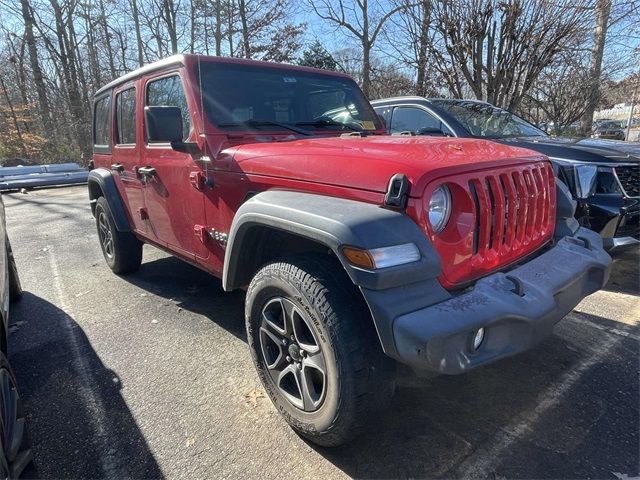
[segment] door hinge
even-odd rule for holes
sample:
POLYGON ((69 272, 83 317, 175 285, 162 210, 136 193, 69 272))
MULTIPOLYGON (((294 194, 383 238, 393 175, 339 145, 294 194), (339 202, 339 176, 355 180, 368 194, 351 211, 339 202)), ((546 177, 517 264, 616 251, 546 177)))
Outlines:
POLYGON ((199 171, 193 171, 195 172, 190 172, 189 179, 191 184, 198 190, 203 190, 205 185, 205 177, 203 173, 199 171))
POLYGON ((194 232, 195 236, 199 239, 201 243, 205 244, 207 235, 206 227, 201 225, 195 225, 194 228, 194 232))

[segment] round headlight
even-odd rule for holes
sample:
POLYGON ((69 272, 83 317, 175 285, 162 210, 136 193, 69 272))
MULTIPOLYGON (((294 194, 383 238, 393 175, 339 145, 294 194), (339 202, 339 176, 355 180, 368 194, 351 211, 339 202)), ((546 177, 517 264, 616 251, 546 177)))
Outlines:
POLYGON ((429 202, 428 215, 429 221, 434 232, 437 233, 441 232, 449 219, 451 211, 451 195, 449 189, 444 185, 437 188, 433 193, 429 202))

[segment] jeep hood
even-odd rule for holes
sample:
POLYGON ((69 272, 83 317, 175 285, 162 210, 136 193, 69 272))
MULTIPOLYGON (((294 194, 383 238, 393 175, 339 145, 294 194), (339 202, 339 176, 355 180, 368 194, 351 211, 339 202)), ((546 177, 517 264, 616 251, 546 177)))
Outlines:
POLYGON ((406 174, 411 183, 411 196, 419 197, 427 184, 434 179, 461 171, 478 170, 514 164, 546 160, 544 156, 536 152, 484 140, 455 138, 394 136, 346 136, 340 137, 301 139, 286 141, 243 144, 220 152, 229 159, 227 169, 250 176, 274 177, 353 188, 384 193, 392 176, 398 173, 406 174))

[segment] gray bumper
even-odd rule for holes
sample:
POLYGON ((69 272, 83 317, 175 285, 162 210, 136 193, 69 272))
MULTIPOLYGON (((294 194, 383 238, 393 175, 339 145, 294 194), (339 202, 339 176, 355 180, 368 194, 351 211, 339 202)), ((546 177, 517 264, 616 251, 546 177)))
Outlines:
POLYGON ((459 374, 474 368, 527 350, 551 333, 555 324, 566 315, 586 296, 600 289, 608 281, 611 259, 603 249, 601 236, 582 227, 571 237, 564 237, 552 248, 530 261, 506 273, 496 273, 478 281, 472 290, 431 306, 398 316, 393 323, 393 335, 397 359, 417 368, 434 370, 445 374, 459 374), (474 353, 470 346, 472 334, 481 327, 485 328, 485 339, 474 353))

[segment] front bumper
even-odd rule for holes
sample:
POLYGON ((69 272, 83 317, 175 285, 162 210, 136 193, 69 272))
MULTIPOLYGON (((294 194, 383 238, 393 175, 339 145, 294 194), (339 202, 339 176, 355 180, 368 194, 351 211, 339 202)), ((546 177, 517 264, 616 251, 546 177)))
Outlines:
POLYGON ((608 280, 611 262, 609 255, 603 250, 601 236, 589 230, 580 227, 572 237, 565 237, 543 254, 506 273, 499 272, 479 280, 472 290, 431 306, 399 316, 393 323, 393 334, 398 360, 420 369, 428 369, 447 374, 459 374, 474 368, 527 350, 551 333, 555 324, 566 315, 586 296, 600 289, 608 280), (479 348, 472 352, 471 337, 481 327, 485 329, 485 337, 479 348))

